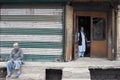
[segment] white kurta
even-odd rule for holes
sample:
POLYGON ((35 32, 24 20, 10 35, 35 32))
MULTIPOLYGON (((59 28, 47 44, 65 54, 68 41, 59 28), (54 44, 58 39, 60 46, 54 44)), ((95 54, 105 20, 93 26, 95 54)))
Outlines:
MULTIPOLYGON (((80 53, 84 53, 86 49, 85 41, 85 37, 84 32, 81 32, 82 41, 82 45, 78 45, 78 55, 81 56, 83 55, 80 53)), ((78 38, 80 34, 81 33, 78 33, 78 38)))

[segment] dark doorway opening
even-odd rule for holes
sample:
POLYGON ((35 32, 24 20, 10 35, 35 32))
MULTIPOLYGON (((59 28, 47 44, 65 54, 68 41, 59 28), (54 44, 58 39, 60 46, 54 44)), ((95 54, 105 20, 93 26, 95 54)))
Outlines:
POLYGON ((113 67, 109 68, 103 68, 101 67, 97 68, 99 67, 94 68, 96 67, 93 67, 89 68, 91 80, 120 80, 120 68, 111 68, 113 67))
POLYGON ((90 57, 90 50, 91 36, 91 20, 90 16, 78 16, 78 31, 80 31, 80 28, 81 26, 84 27, 84 30, 86 38, 86 48, 85 57, 90 57))
POLYGON ((62 80, 62 70, 58 69, 46 69, 46 80, 62 80))

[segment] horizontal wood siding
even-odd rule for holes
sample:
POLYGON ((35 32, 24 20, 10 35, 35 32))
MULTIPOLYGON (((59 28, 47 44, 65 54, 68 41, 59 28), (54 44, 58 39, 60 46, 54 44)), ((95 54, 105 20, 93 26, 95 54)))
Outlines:
MULTIPOLYGON (((60 42, 30 42, 32 41, 29 42, 25 41, 27 42, 23 41, 20 41, 22 42, 15 41, 16 42, 18 42, 20 46, 20 47, 25 48, 62 48, 62 43, 60 42)), ((7 47, 12 48, 12 46, 14 42, 14 41, 0 41, 2 42, 0 44, 1 44, 0 47, 7 47)))
MULTIPOLYGON (((30 54, 43 55, 61 55, 62 51, 62 49, 58 49, 44 48, 39 48, 41 49, 37 48, 39 49, 35 48, 22 48, 24 52, 24 54, 30 54)), ((6 54, 10 53, 12 48, 3 48, 2 46, 1 50, 2 54, 6 54)))
POLYGON ((1 39, 1 41, 31 41, 40 42, 38 41, 43 42, 49 41, 52 42, 50 41, 54 42, 57 41, 55 42, 60 42, 62 40, 62 36, 58 35, 0 35, 1 39))
POLYGON ((56 28, 52 29, 48 29, 50 28, 44 29, 45 28, 39 29, 31 28, 27 29, 29 28, 23 28, 25 29, 21 28, 23 29, 19 28, 21 29, 15 28, 1 28, 1 30, 0 30, 2 35, 6 34, 7 36, 7 34, 12 35, 40 35, 38 34, 45 35, 62 35, 62 29, 56 29, 58 28, 54 29, 56 28))
POLYGON ((60 22, 61 22, 61 16, 59 15, 36 15, 38 16, 34 15, 2 15, 1 18, 2 21, 39 21, 52 22, 57 22, 55 21, 60 22))
MULTIPOLYGON (((49 6, 43 5, 28 5, 30 6, 23 5, 3 4, 0 10, 0 51, 2 56, 4 57, 9 55, 11 50, 12 50, 13 44, 14 42, 18 42, 20 46, 23 50, 25 55, 24 60, 29 61, 39 61, 43 59, 50 60, 53 56, 53 60, 59 59, 63 59, 61 58, 63 55, 63 28, 62 19, 63 11, 63 7, 59 5, 58 6, 48 5, 49 6), (43 55, 45 57, 41 59, 40 59, 43 55)), ((42 60, 44 61, 46 60, 42 60)))
POLYGON ((3 28, 13 28, 11 29, 16 28, 23 28, 23 29, 27 28, 27 29, 31 28, 34 29, 32 28, 39 29, 43 28, 41 29, 46 28, 44 29, 48 28, 46 29, 50 28, 48 29, 54 29, 54 28, 58 29, 62 29, 61 25, 62 27, 62 23, 60 22, 47 22, 47 23, 44 21, 45 22, 41 21, 43 22, 37 21, 31 21, 33 22, 29 21, 15 21, 17 22, 13 21, 0 21, 0 27, 3 28))

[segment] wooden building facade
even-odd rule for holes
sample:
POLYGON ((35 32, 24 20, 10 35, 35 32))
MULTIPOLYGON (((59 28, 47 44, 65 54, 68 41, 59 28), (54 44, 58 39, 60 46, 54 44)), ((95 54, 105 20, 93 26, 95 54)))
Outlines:
POLYGON ((119 1, 117 0, 0 0, 0 57, 3 57, 8 58, 8 56, 12 48, 12 44, 15 42, 19 43, 21 48, 23 48, 24 54, 24 60, 27 61, 70 61, 74 59, 77 59, 78 43, 78 39, 77 35, 80 28, 80 26, 84 26, 85 31, 87 36, 87 46, 86 57, 94 57, 107 58, 111 60, 113 60, 117 58, 117 53, 118 55, 120 51, 119 48, 119 28, 119 22, 120 13, 119 8, 120 10, 119 1))

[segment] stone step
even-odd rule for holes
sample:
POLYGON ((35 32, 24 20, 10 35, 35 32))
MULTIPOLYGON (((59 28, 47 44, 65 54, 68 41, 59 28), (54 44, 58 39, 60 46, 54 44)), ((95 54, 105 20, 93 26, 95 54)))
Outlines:
POLYGON ((45 72, 45 68, 37 67, 32 67, 30 66, 29 68, 25 67, 22 67, 22 71, 21 69, 22 73, 41 73, 45 72))
POLYGON ((32 80, 45 80, 45 74, 44 73, 40 74, 34 74, 30 73, 32 74, 22 74, 19 78, 22 80, 26 80, 24 79, 29 80, 31 79, 32 80))
POLYGON ((4 78, 0 78, 0 80, 7 80, 4 78))
POLYGON ((40 67, 34 66, 36 67, 30 66, 28 67, 30 68, 26 67, 23 66, 21 70, 22 72, 22 73, 18 79, 16 79, 14 78, 16 73, 16 72, 14 69, 12 72, 12 76, 10 78, 6 78, 6 80, 46 80, 44 79, 45 77, 45 69, 44 69, 40 67))
MULTIPOLYGON (((62 69, 63 73, 62 78, 65 79, 74 79, 72 78, 79 79, 87 79, 85 78, 90 79, 90 74, 88 69, 86 68, 64 68, 62 69)), ((33 75, 36 74, 41 75, 45 77, 46 72, 45 74, 46 68, 41 67, 37 66, 28 66, 30 67, 23 66, 22 69, 22 75, 20 76, 20 80, 21 80, 25 79, 23 80, 27 79, 25 80, 30 79, 28 78, 32 79, 36 79, 38 77, 34 76, 33 78, 33 76, 30 78, 29 76, 33 75)), ((13 75, 15 75, 16 71, 14 69, 13 71, 13 75)), ((57 68, 52 68, 55 69, 57 68)))
MULTIPOLYGON (((34 64, 30 63, 25 63, 22 67, 22 73, 18 79, 7 78, 6 80, 45 80, 46 72, 45 74, 47 68, 48 69, 61 69, 63 72, 62 77, 63 79, 61 80, 90 80, 90 74, 88 68, 78 67, 74 68, 70 67, 61 67, 63 68, 56 66, 52 67, 53 65, 50 66, 49 64, 46 66, 41 66, 42 64, 45 65, 42 63, 41 65, 37 63, 32 63, 34 64)), ((14 74, 11 76, 14 77, 16 72, 17 71, 13 71, 14 74)))
MULTIPOLYGON (((84 68, 64 68, 62 69, 63 73, 63 78, 90 78, 90 74, 88 69, 84 68)), ((45 72, 46 68, 36 67, 31 67, 31 66, 28 68, 23 67, 22 69, 22 73, 26 74, 29 73, 34 73, 32 74, 36 73, 43 74, 44 73, 45 75, 45 72)))

